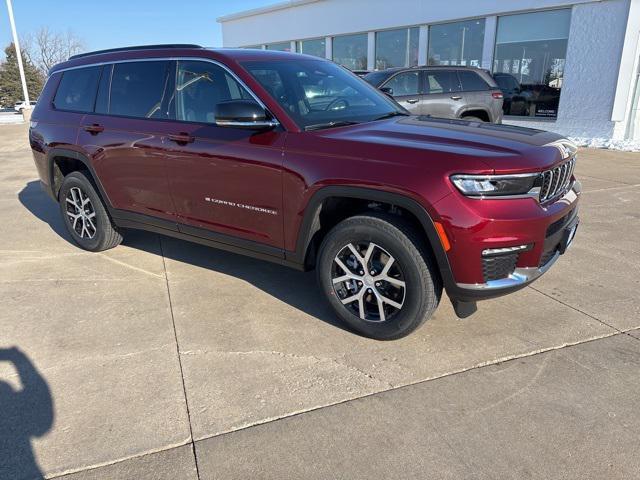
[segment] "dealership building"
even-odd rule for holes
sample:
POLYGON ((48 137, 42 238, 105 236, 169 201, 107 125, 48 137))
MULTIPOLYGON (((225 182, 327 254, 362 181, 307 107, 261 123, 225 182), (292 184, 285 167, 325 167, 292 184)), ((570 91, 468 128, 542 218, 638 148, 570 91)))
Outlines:
POLYGON ((585 142, 619 142, 640 146, 640 0, 510 0, 454 0, 450 1, 420 0, 290 0, 262 8, 236 13, 219 18, 225 47, 242 47, 294 51, 330 59, 353 70, 378 70, 393 67, 424 65, 466 65, 492 70, 502 89, 523 100, 527 107, 512 111, 506 104, 504 123, 551 130, 585 142))

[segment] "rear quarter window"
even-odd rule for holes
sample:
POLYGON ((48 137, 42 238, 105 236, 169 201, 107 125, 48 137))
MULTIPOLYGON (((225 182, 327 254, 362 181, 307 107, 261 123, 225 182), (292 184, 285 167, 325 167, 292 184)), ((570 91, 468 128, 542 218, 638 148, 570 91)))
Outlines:
POLYGON ((88 67, 70 70, 63 72, 53 103, 55 108, 61 110, 84 112, 92 112, 96 95, 97 87, 100 75, 101 67, 88 67))
POLYGON ((469 71, 458 71, 458 75, 460 79, 461 86, 463 91, 473 91, 488 90, 490 87, 477 73, 469 71))

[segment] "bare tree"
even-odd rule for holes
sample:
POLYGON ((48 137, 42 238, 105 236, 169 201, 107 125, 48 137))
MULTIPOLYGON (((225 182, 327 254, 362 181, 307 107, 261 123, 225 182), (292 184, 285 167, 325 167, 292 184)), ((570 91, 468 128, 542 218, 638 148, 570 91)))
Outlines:
POLYGON ((65 61, 71 56, 82 52, 85 48, 84 41, 78 37, 70 30, 64 33, 51 31, 47 26, 41 28, 21 41, 24 45, 25 56, 31 60, 46 76, 49 70, 56 64, 65 61))

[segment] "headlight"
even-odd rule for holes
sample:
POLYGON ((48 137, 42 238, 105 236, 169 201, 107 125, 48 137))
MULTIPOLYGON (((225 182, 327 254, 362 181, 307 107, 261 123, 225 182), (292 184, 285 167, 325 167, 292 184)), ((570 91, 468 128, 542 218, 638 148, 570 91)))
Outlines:
POLYGON ((499 175, 455 175, 451 176, 451 180, 456 187, 466 196, 481 198, 486 197, 517 196, 536 196, 539 192, 539 185, 536 184, 540 176, 538 172, 529 174, 499 175))

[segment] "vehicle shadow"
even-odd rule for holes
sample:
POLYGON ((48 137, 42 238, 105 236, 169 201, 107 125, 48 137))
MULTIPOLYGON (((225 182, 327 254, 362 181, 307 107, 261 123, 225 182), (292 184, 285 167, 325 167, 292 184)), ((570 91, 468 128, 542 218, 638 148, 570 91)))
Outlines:
POLYGON ((72 243, 71 237, 67 231, 59 212, 58 206, 42 189, 38 181, 29 181, 26 185, 18 194, 18 198, 22 205, 26 207, 34 216, 50 226, 55 233, 69 242, 72 243))
POLYGON ((49 387, 47 383, 24 353, 14 346, 10 348, 0 348, 0 363, 7 362, 11 363, 15 369, 22 387, 18 391, 11 383, 0 379, 0 479, 43 479, 44 477, 36 461, 30 438, 43 436, 52 427, 54 419, 54 412, 53 401, 49 387))
MULTIPOLYGON (((167 258, 242 279, 276 298, 301 311, 338 328, 348 330, 335 316, 322 297, 316 282, 314 272, 300 272, 287 267, 229 252, 158 234, 127 229, 124 233, 124 245, 157 255, 163 255, 167 258), (159 249, 159 241, 163 248, 159 249)), ((36 180, 28 183, 18 196, 21 203, 35 216, 47 224, 59 235, 71 243, 73 242, 64 225, 56 204, 43 192, 36 180)))

